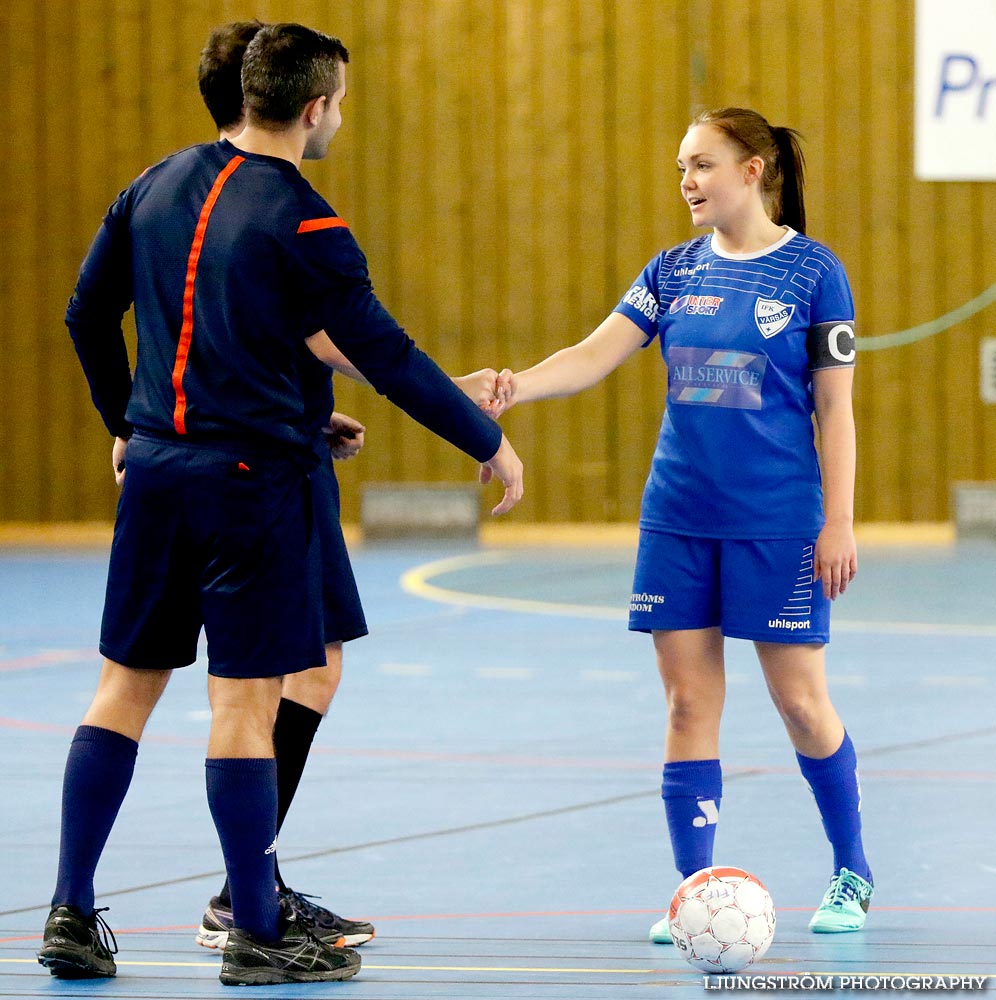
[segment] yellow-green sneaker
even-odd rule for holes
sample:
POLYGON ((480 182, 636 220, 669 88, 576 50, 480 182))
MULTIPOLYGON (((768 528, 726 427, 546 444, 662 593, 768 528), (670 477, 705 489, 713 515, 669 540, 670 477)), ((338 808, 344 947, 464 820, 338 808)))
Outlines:
POLYGON ((872 883, 846 868, 841 868, 839 872, 833 876, 821 903, 809 923, 810 930, 815 933, 837 933, 857 931, 863 927, 874 887, 872 883))
POLYGON ((658 944, 672 944, 673 942, 669 927, 669 918, 666 916, 654 923, 650 929, 648 935, 650 942, 658 944))

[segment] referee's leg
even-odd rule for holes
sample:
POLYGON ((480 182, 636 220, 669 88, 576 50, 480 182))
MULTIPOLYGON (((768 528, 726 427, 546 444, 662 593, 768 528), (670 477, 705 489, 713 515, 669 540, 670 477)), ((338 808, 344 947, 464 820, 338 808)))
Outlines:
POLYGON ((219 836, 230 887, 234 925, 262 942, 274 942, 281 936, 278 927, 278 899, 275 889, 275 860, 277 821, 277 780, 272 733, 281 691, 281 677, 234 678, 209 675, 209 685, 212 719, 206 764, 206 781, 209 807, 219 836))
POLYGON ((146 723, 172 673, 168 670, 137 670, 105 658, 95 695, 70 746, 64 773, 59 864, 50 917, 40 958, 57 975, 114 975, 116 965, 98 936, 94 914, 94 873, 132 778, 140 739, 146 723))

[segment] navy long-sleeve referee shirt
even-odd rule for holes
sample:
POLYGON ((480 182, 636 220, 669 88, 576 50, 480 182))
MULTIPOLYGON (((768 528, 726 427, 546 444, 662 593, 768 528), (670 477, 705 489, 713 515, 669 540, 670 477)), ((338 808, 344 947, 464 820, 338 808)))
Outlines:
POLYGON ((365 257, 345 224, 288 160, 242 152, 226 141, 190 147, 165 159, 133 182, 111 206, 82 266, 65 318, 99 412, 112 434, 128 437, 133 427, 166 438, 262 438, 302 447, 308 443, 307 404, 298 373, 303 340, 322 328, 376 389, 424 425, 481 462, 498 450, 502 433, 413 342, 378 301, 370 284, 365 257), (137 361, 132 381, 121 321, 133 302, 138 336, 137 361))

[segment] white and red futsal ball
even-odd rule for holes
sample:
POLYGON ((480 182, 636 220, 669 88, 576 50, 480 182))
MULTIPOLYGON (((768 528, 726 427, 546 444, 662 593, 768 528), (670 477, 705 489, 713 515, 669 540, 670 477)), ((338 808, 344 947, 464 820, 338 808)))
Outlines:
POLYGON ((668 911, 669 924, 674 946, 691 965, 707 973, 734 973, 745 969, 766 952, 773 938, 776 920, 773 902, 766 888, 756 876, 736 867, 711 867, 700 870, 684 880, 675 892, 668 911))

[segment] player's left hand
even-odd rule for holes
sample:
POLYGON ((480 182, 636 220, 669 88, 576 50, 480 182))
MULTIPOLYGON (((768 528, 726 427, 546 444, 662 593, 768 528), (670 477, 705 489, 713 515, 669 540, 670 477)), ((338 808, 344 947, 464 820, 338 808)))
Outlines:
POLYGON ((355 456, 363 448, 365 427, 353 418, 341 413, 333 412, 326 426, 321 428, 333 459, 340 460, 345 460, 355 456))
POLYGON ((852 524, 848 522, 834 522, 828 521, 820 532, 815 547, 813 577, 814 582, 821 580, 825 597, 832 600, 844 592, 857 573, 857 549, 852 524))

